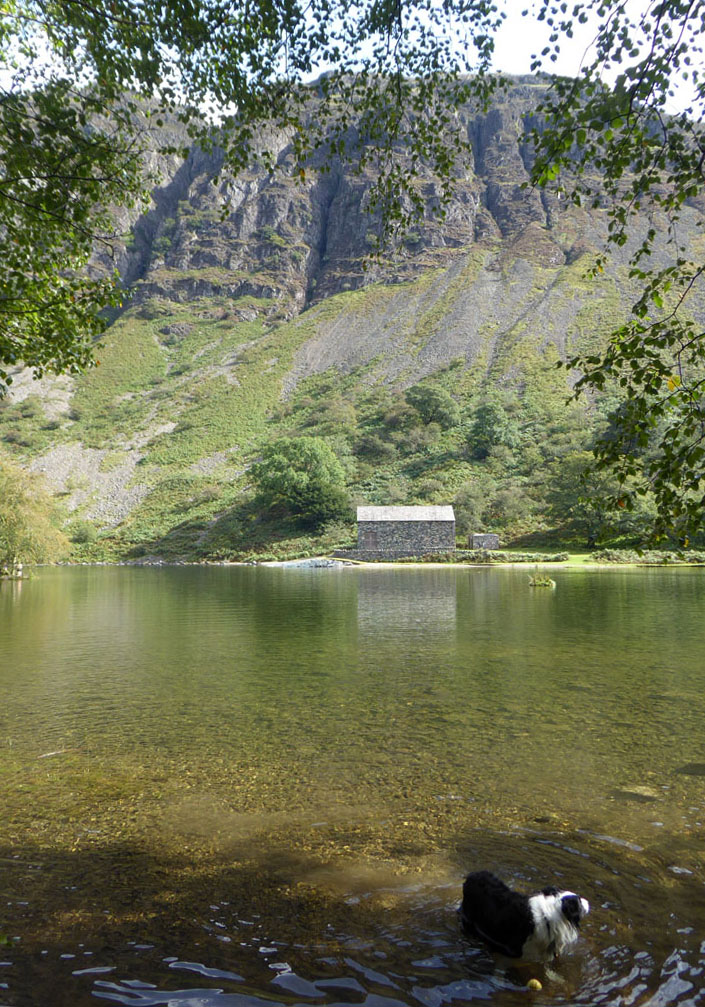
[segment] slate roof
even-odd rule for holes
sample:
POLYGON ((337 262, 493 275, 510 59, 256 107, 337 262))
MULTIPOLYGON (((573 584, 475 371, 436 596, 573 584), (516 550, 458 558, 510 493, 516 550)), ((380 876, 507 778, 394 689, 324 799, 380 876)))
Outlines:
POLYGON ((418 522, 422 521, 453 522, 455 518, 452 505, 431 505, 429 506, 358 506, 357 511, 357 522, 418 522))

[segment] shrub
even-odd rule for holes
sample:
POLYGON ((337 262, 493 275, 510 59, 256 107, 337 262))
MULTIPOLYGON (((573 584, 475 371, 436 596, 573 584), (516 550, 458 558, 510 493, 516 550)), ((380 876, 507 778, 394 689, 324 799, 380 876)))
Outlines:
POLYGON ((155 297, 147 300, 137 309, 137 316, 146 320, 154 320, 170 314, 171 310, 167 304, 160 298, 155 297))
POLYGON ((460 411, 458 405, 448 392, 443 389, 425 385, 415 385, 408 389, 405 395, 406 402, 416 410, 426 424, 437 422, 443 430, 457 426, 460 422, 460 411))
POLYGON ((88 520, 77 520, 68 525, 68 532, 71 541, 76 544, 89 544, 94 542, 98 536, 98 530, 88 520))
POLYGON ((396 399, 384 413, 383 420, 385 427, 392 430, 399 430, 410 426, 414 421, 418 422, 418 413, 402 399, 396 399))
POLYGON ((19 447, 27 447, 31 446, 31 440, 25 432, 17 428, 9 428, 2 434, 3 438, 7 443, 16 445, 19 447))
POLYGON ((671 550, 648 550, 640 551, 632 549, 602 549, 593 553, 593 558, 596 562, 621 564, 634 563, 653 565, 659 564, 663 565, 677 563, 700 564, 705 563, 705 552, 699 551, 689 551, 679 552, 671 550))
POLYGON ((261 502, 268 507, 283 505, 293 514, 314 525, 319 525, 331 520, 350 518, 350 504, 345 485, 344 469, 329 444, 319 438, 302 436, 297 438, 282 438, 265 447, 261 460, 252 467, 251 473, 261 502))
POLYGON ((32 418, 40 414, 41 410, 36 400, 32 398, 28 398, 21 403, 19 407, 19 411, 22 417, 27 418, 32 418))
POLYGON ((438 441, 441 433, 441 429, 438 423, 433 422, 423 427, 416 427, 403 434, 395 433, 395 438, 402 449, 408 454, 424 453, 438 441))
POLYGON ((359 456, 385 461, 391 461, 396 458, 397 452, 395 445, 389 442, 384 440, 376 434, 364 434, 357 442, 355 446, 355 453, 359 456))
POLYGON ((69 541, 56 526, 56 511, 54 502, 46 490, 41 479, 23 470, 4 454, 0 454, 0 566, 11 568, 20 562, 27 563, 51 561, 65 554, 69 541))

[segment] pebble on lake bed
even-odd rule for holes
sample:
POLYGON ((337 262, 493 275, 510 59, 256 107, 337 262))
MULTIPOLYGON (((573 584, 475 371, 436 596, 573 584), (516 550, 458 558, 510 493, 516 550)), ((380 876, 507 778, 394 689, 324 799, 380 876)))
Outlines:
POLYGON ((634 785, 617 789, 612 792, 613 797, 623 801, 631 801, 645 803, 660 800, 663 795, 656 789, 648 786, 638 785, 634 785))
POLYGON ((542 984, 537 978, 533 978, 528 981, 527 986, 528 989, 535 990, 537 991, 542 989, 542 984))

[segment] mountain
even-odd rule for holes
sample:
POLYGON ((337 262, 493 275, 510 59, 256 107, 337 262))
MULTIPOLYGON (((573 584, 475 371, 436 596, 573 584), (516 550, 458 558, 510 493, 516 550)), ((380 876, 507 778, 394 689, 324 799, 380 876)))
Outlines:
MULTIPOLYGON (((253 501, 250 468, 265 446, 281 436, 311 434, 329 439, 345 468, 352 500, 372 503, 455 502, 461 531, 498 530, 505 541, 535 536, 590 537, 606 518, 580 502, 576 475, 617 391, 611 388, 602 399, 567 405, 571 376, 555 366, 565 354, 599 347, 633 300, 626 246, 598 279, 587 275, 593 257, 607 238, 604 209, 581 209, 527 186, 530 153, 521 139, 544 84, 536 78, 517 78, 486 113, 466 106, 455 110, 456 128, 471 140, 472 157, 461 167, 444 221, 437 220, 438 181, 429 173, 418 181, 427 206, 426 218, 380 262, 370 258, 381 224, 367 209, 372 175, 338 159, 294 178, 287 135, 271 134, 281 170, 272 175, 259 168, 228 176, 218 151, 193 150, 187 158, 153 156, 149 166, 161 175, 147 213, 120 221, 126 236, 116 253, 128 297, 97 353, 99 365, 83 376, 34 380, 18 369, 9 397, 0 406, 0 444, 35 472, 42 473, 61 501, 78 558, 222 558, 323 549, 350 539, 351 525, 339 522, 314 530, 303 528, 284 511, 263 514, 253 501), (450 405, 445 414, 418 407, 418 389, 450 405)), ((686 206, 679 238, 696 243, 704 207, 686 206)), ((649 225, 661 232, 663 257, 668 256, 666 220, 646 215, 635 223, 634 243, 649 225)), ((635 535, 648 519, 648 508, 611 531, 635 535)))

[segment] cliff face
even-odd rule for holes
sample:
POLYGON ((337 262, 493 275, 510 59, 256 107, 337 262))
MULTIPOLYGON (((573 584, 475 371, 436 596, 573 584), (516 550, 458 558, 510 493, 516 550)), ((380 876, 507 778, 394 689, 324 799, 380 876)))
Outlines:
MULTIPOLYGON (((527 512, 516 503, 517 528, 530 512, 546 525, 542 478, 565 439, 567 376, 554 365, 566 351, 591 350, 625 316, 634 295, 626 268, 630 247, 622 249, 601 279, 587 279, 587 265, 606 240, 605 212, 579 209, 527 187, 530 156, 521 139, 542 85, 528 77, 517 81, 485 114, 470 108, 455 109, 456 129, 470 141, 471 155, 460 168, 444 222, 434 215, 439 183, 430 173, 418 180, 427 208, 425 216, 381 261, 367 260, 380 224, 367 210, 372 174, 333 159, 325 173, 312 166, 303 180, 293 176, 287 137, 271 136, 282 169, 272 175, 254 169, 233 177, 222 171, 221 154, 193 151, 186 159, 154 157, 150 166, 161 175, 148 213, 119 221, 128 238, 118 249, 118 262, 129 296, 126 309, 107 332, 97 367, 84 376, 32 382, 30 375, 18 373, 9 399, 0 404, 1 445, 48 479, 65 503, 71 522, 90 522, 118 554, 223 555, 246 521, 238 508, 248 492, 248 469, 264 443, 282 434, 313 433, 331 438, 348 468, 351 490, 362 503, 447 503, 475 484, 490 487, 530 504, 527 512), (532 431, 531 441, 479 464, 468 452, 467 439, 477 403, 490 392, 504 396, 520 430, 532 431), (403 390, 422 380, 451 394, 463 417, 459 427, 418 431, 403 409, 403 390)), ((699 241, 703 207, 686 207, 678 235, 683 243, 699 241)), ((635 221, 634 242, 651 225, 664 238, 654 257, 668 257, 666 220, 653 216, 635 221)), ((573 447, 585 448, 592 419, 581 415, 571 435, 573 447)))
POLYGON ((253 170, 212 183, 222 166, 219 155, 195 151, 183 162, 161 162, 162 182, 155 191, 153 210, 138 220, 120 262, 125 281, 139 301, 156 296, 179 302, 202 296, 252 297, 273 300, 267 311, 290 317, 334 294, 377 281, 410 279, 429 267, 447 265, 458 249, 489 242, 517 243, 528 228, 534 228, 523 248, 547 265, 558 265, 574 252, 573 233, 559 234, 554 224, 561 210, 532 189, 523 187, 528 181, 527 152, 520 141, 541 85, 518 81, 486 114, 462 107, 455 114, 457 133, 471 143, 472 157, 460 166, 452 200, 442 225, 433 213, 438 201, 438 182, 430 173, 420 178, 419 185, 427 207, 425 219, 398 244, 386 266, 370 262, 363 272, 362 263, 368 258, 380 224, 367 210, 372 175, 334 158, 322 173, 315 164, 303 180, 292 177, 290 147, 282 134, 269 137, 281 169, 273 175, 253 170))

